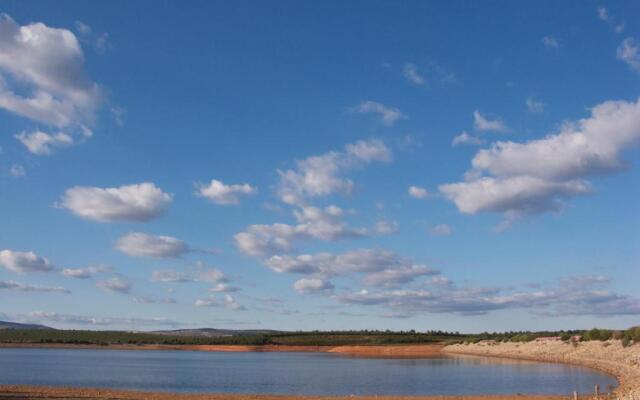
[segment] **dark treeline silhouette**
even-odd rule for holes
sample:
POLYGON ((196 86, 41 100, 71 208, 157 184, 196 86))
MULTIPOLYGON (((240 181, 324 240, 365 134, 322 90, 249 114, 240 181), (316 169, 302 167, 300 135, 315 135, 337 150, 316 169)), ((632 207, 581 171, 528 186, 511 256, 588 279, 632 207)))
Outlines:
POLYGON ((310 331, 280 332, 264 334, 219 336, 215 337, 200 337, 161 335, 148 332, 65 330, 8 329, 0 331, 0 343, 41 343, 104 345, 117 344, 140 345, 148 344, 177 345, 304 345, 314 346, 410 344, 443 342, 447 343, 473 343, 485 340, 499 341, 525 342, 544 337, 555 337, 567 342, 572 341, 620 339, 625 346, 640 342, 640 326, 623 331, 602 329, 559 331, 518 331, 471 334, 433 330, 423 332, 409 331, 354 330, 344 331, 310 331))

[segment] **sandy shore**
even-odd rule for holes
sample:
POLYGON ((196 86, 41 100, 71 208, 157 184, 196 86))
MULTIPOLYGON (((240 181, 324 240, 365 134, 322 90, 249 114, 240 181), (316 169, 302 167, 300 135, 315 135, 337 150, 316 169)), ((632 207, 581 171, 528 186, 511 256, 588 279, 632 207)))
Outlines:
POLYGON ((445 344, 393 345, 325 346, 306 346, 272 345, 251 346, 243 345, 124 345, 109 345, 105 346, 95 345, 20 343, 0 343, 0 348, 55 348, 80 349, 140 350, 169 350, 192 351, 231 352, 324 352, 363 357, 398 357, 427 358, 441 356, 445 344))
POLYGON ((563 363, 583 366, 599 370, 615 376, 618 380, 619 388, 615 391, 621 393, 640 393, 640 344, 624 348, 618 340, 605 342, 594 341, 577 343, 577 346, 559 341, 555 342, 502 343, 496 344, 489 343, 479 344, 463 344, 447 346, 442 351, 446 354, 456 354, 486 356, 563 363))
POLYGON ((400 400, 516 400, 567 400, 569 397, 555 396, 523 396, 519 395, 503 396, 424 396, 418 397, 384 396, 343 396, 339 397, 323 396, 292 396, 270 395, 218 394, 184 394, 149 392, 121 391, 116 390, 98 389, 44 387, 9 385, 0 385, 0 400, 31 399, 49 400, 58 399, 99 399, 122 400, 170 400, 174 399, 181 400, 291 400, 295 399, 312 400, 400 400))

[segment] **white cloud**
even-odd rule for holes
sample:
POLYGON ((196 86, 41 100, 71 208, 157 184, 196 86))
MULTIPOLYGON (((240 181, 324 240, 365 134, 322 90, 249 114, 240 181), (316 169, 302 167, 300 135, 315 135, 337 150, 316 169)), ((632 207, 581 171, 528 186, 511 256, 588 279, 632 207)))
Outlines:
POLYGON ((243 195, 246 196, 257 193, 257 189, 248 184, 240 184, 226 185, 222 182, 214 179, 208 185, 202 184, 199 185, 195 195, 206 198, 212 202, 223 205, 234 205, 239 204, 239 197, 243 195))
POLYGON ((610 17, 608 13, 608 10, 604 7, 599 7, 597 11, 598 13, 598 17, 603 21, 608 22, 610 21, 610 17))
POLYGON ((26 175, 26 173, 25 169, 22 165, 18 164, 13 164, 10 168, 10 174, 15 177, 21 177, 26 175))
POLYGON ((597 105, 591 111, 591 116, 573 123, 565 123, 559 131, 544 138, 523 143, 509 142, 496 142, 491 148, 480 150, 472 160, 473 169, 468 174, 468 181, 439 186, 440 191, 448 198, 453 201, 461 212, 472 214, 488 211, 504 213, 509 221, 525 215, 561 209, 565 199, 590 193, 592 188, 585 178, 614 172, 625 167, 619 155, 625 149, 640 142, 640 99, 636 102, 608 101, 597 105))
POLYGON ((636 102, 616 101, 608 101, 595 106, 591 111, 591 116, 574 123, 565 123, 559 132, 540 139, 522 143, 510 142, 497 142, 489 149, 479 150, 472 162, 474 169, 488 172, 496 176, 509 176, 524 175, 550 179, 570 179, 623 169, 623 163, 619 159, 619 153, 627 147, 638 143, 640 139, 640 99, 636 102))
POLYGON ((96 286, 106 292, 115 293, 125 294, 129 293, 131 288, 131 284, 120 277, 114 277, 107 280, 101 280, 96 282, 96 286))
POLYGON ((164 192, 153 184, 154 183, 145 183, 122 186, 115 188, 105 188, 76 186, 67 190, 61 200, 60 206, 69 210, 79 217, 100 222, 131 221, 138 222, 148 221, 162 215, 168 205, 172 200, 172 196, 164 192))
POLYGON ((373 113, 379 115, 384 125, 390 126, 394 125, 397 121, 408 118, 397 108, 393 107, 389 107, 377 102, 373 101, 365 101, 357 106, 350 109, 350 111, 355 113, 366 114, 373 113))
POLYGON ((474 287, 460 288, 451 284, 436 286, 428 290, 422 289, 406 289, 375 291, 364 290, 341 294, 336 297, 341 303, 386 307, 396 312, 412 315, 422 315, 430 313, 454 313, 462 315, 481 315, 498 310, 510 309, 529 310, 532 314, 549 316, 572 315, 610 316, 617 315, 640 315, 640 300, 629 296, 618 295, 604 289, 608 281, 589 279, 574 278, 562 280, 557 284, 532 290, 524 290, 508 288, 490 288, 474 287))
POLYGON ((449 225, 445 224, 438 224, 430 229, 430 233, 433 235, 438 236, 448 236, 452 234, 453 230, 449 225))
POLYGON ((132 256, 142 257, 163 258, 177 258, 191 251, 189 247, 185 242, 174 237, 166 236, 156 236, 138 232, 133 232, 119 238, 115 245, 115 249, 132 256))
POLYGON ((278 223, 269 225, 255 224, 234 236, 236 245, 243 253, 254 256, 260 256, 282 252, 287 252, 293 249, 294 242, 302 240, 316 239, 326 241, 333 241, 348 238, 362 237, 368 234, 365 228, 351 228, 342 220, 343 210, 335 206, 321 208, 310 206, 304 206, 294 210, 294 215, 299 224, 293 225, 278 223))
POLYGON ((235 298, 228 294, 225 294, 223 299, 219 299, 212 297, 205 299, 199 299, 195 301, 195 306, 200 307, 223 307, 229 309, 239 311, 243 311, 247 309, 238 303, 235 298))
POLYGON ((293 286, 295 290, 301 293, 324 293, 332 291, 335 288, 331 282, 318 278, 303 278, 296 281, 293 286))
POLYGON ((544 102, 538 101, 531 97, 530 97, 526 99, 526 105, 529 112, 532 113, 538 114, 544 112, 546 105, 544 102))
POLYGON ((366 284, 372 286, 391 286, 409 283, 414 280, 421 277, 439 274, 439 271, 424 266, 416 265, 412 265, 408 266, 395 266, 376 272, 371 273, 366 276, 363 281, 366 284))
POLYGON ((560 44, 557 39, 553 36, 544 36, 541 40, 542 43, 545 47, 558 49, 560 46, 560 44))
POLYGON ((499 133, 503 133, 508 132, 508 128, 500 118, 492 120, 484 116, 476 109, 473 114, 474 120, 474 128, 479 131, 490 131, 499 133))
POLYGON ((111 317, 101 317, 65 314, 61 314, 53 312, 37 311, 28 313, 27 317, 18 317, 17 319, 27 322, 31 321, 43 323, 62 323, 75 325, 108 326, 112 327, 113 325, 134 327, 142 325, 145 326, 166 325, 173 326, 178 323, 161 317, 153 318, 133 318, 111 317))
POLYGON ((633 38, 629 37, 624 39, 617 49, 617 58, 625 62, 629 67, 637 72, 640 72, 640 43, 633 38))
POLYGON ((408 194, 412 197, 418 199, 423 199, 429 196, 430 194, 425 188, 417 186, 410 186, 408 189, 408 194))
POLYGON ((40 131, 36 131, 31 133, 22 132, 13 136, 22 143, 28 150, 30 152, 37 155, 48 155, 52 153, 53 148, 66 147, 74 144, 73 138, 68 134, 61 132, 53 135, 40 131))
POLYGON ((403 75, 411 84, 418 85, 424 85, 426 82, 425 78, 420 74, 418 73, 418 69, 416 65, 411 63, 406 63, 403 68, 403 75))
POLYGON ((53 270, 55 267, 50 261, 43 257, 38 256, 33 252, 20 252, 7 249, 0 251, 0 266, 17 273, 46 272, 53 270))
POLYGON ((60 293, 67 294, 72 292, 62 287, 43 286, 39 285, 34 285, 24 284, 19 282, 13 281, 0 281, 0 290, 15 290, 29 292, 39 292, 60 293))
POLYGON ((369 285, 386 286, 409 282, 421 276, 439 274, 437 270, 420 265, 414 265, 411 261, 391 251, 375 249, 358 249, 338 254, 324 253, 293 255, 274 255, 265 261, 265 265, 274 271, 280 273, 289 273, 309 275, 313 278, 325 279, 329 277, 344 276, 354 274, 364 274, 364 282, 369 285))
MULTIPOLYGON (((152 276, 152 280, 156 282, 169 283, 181 283, 198 282, 214 284, 214 289, 216 288, 222 289, 221 285, 225 284, 229 280, 221 269, 207 267, 200 263, 197 263, 196 268, 192 268, 186 271, 180 271, 169 269, 165 269, 153 271, 152 276)), ((227 286, 228 290, 232 287, 227 286)), ((225 290, 218 290, 221 291, 227 291, 225 290)))
POLYGON ((226 283, 218 283, 209 289, 209 291, 219 293, 227 293, 236 292, 240 290, 238 287, 230 285, 226 283))
POLYGON ((588 183, 580 180, 564 181, 556 182, 529 176, 516 176, 504 178, 483 177, 472 181, 441 185, 439 189, 446 197, 455 203, 460 212, 470 214, 489 211, 522 215, 538 213, 546 211, 554 211, 560 209, 562 204, 561 200, 578 195, 591 193, 591 189, 588 183))
POLYGON ((465 131, 463 131, 452 140, 452 146, 456 146, 464 144, 467 145, 481 145, 486 142, 482 139, 471 135, 465 131))
POLYGON ((92 33, 92 28, 88 25, 83 22, 78 20, 74 24, 77 31, 82 34, 88 34, 92 33))
POLYGON ((610 15, 609 11, 604 7, 599 7, 597 10, 598 17, 603 21, 613 27, 616 33, 621 33, 625 27, 625 23, 622 21, 618 23, 614 17, 610 15))
POLYGON ((95 111, 102 98, 101 91, 97 84, 91 81, 85 72, 83 51, 75 35, 69 30, 49 27, 42 23, 32 23, 20 26, 6 14, 0 14, 0 107, 35 121, 58 127, 83 126, 93 123, 95 111), (27 88, 27 94, 24 98, 17 89, 27 88), (9 88, 9 78, 16 89, 9 88))
POLYGON ((384 143, 377 139, 368 139, 345 145, 344 151, 331 151, 318 156, 312 156, 296 162, 296 168, 278 172, 280 178, 277 189, 280 199, 287 204, 302 205, 306 198, 327 196, 335 193, 348 194, 352 191, 354 184, 351 180, 342 176, 347 171, 375 162, 389 162, 392 157, 392 152, 384 143))
POLYGON ((366 140, 361 140, 345 145, 346 158, 344 161, 348 164, 382 162, 389 163, 392 159, 392 152, 383 142, 377 139, 370 139, 366 140))
POLYGON ((375 228, 375 232, 379 234, 390 234, 398 232, 398 224, 396 221, 384 220, 378 220, 376 223, 375 228))
POLYGON ((66 277, 80 279, 86 279, 91 278, 96 274, 112 272, 110 267, 103 265, 96 265, 83 268, 77 268, 73 269, 67 268, 62 270, 61 274, 66 277))

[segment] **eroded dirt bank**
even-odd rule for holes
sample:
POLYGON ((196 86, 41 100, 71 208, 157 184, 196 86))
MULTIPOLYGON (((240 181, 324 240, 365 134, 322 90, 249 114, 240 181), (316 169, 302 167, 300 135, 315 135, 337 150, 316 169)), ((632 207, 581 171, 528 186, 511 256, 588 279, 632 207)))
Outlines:
POLYGON ((444 354, 456 354, 501 357, 539 361, 564 363, 583 366, 597 369, 615 376, 618 380, 620 385, 617 392, 622 393, 640 393, 640 343, 624 348, 618 340, 604 342, 594 341, 577 343, 576 345, 559 341, 518 343, 494 343, 462 344, 446 346, 443 350, 444 354))

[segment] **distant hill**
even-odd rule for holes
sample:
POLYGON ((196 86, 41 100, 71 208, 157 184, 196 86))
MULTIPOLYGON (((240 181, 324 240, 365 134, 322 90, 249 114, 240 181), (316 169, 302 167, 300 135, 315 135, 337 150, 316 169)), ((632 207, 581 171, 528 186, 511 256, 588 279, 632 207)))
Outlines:
POLYGON ((203 328, 198 329, 187 329, 169 330, 153 331, 149 333, 169 336, 192 337, 202 337, 206 338, 215 337, 244 336, 249 336, 273 334, 279 333, 282 331, 270 330, 239 330, 225 329, 203 328))
POLYGON ((34 324, 27 324, 17 323, 5 321, 0 321, 0 330, 18 330, 22 329, 37 330, 53 330, 54 328, 42 325, 34 324))

